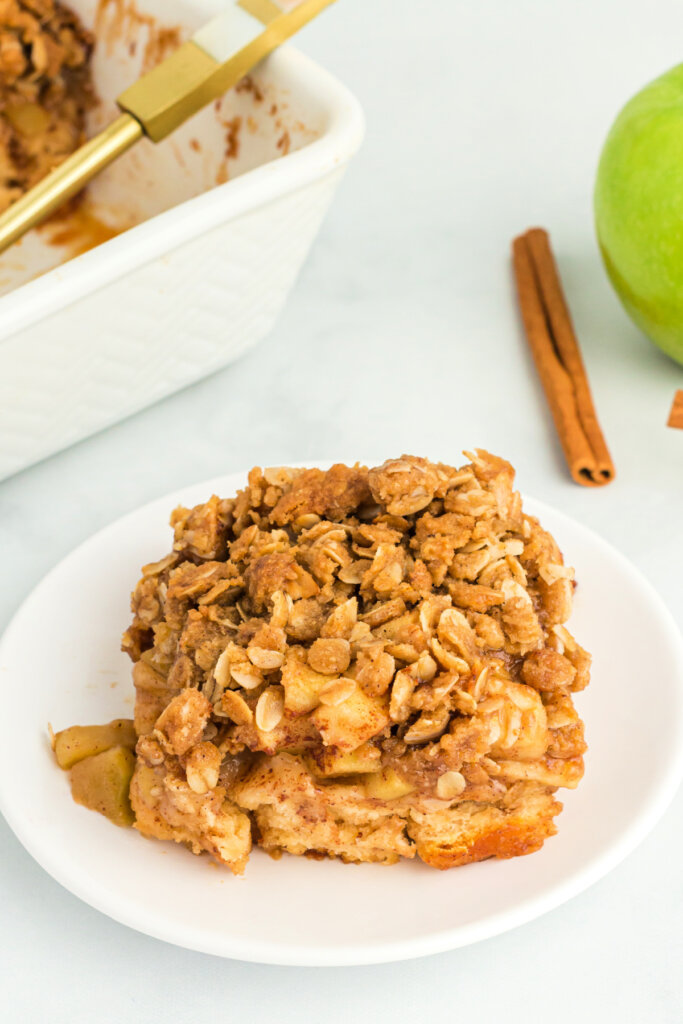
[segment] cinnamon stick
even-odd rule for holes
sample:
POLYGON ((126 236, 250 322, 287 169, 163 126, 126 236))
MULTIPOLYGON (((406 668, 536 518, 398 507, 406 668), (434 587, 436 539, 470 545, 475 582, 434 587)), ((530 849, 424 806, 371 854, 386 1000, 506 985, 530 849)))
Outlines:
POLYGON ((683 390, 678 390, 675 394, 670 414, 667 422, 667 426, 672 428, 683 429, 683 390))
POLYGON ((521 312, 526 334, 571 475, 576 482, 585 486, 602 486, 614 479, 615 468, 598 421, 585 368, 547 233, 542 228, 533 228, 513 240, 513 260, 521 312))

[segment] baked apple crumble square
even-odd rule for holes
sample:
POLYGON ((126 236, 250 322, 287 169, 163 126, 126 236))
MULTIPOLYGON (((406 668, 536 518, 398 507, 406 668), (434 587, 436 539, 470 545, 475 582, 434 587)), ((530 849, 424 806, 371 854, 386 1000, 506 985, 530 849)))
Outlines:
POLYGON ((285 852, 388 864, 416 856, 436 868, 449 868, 492 857, 507 858, 536 851, 555 830, 558 787, 575 788, 583 775, 584 731, 571 697, 589 682, 590 658, 564 626, 572 607, 573 577, 554 540, 522 506, 510 464, 480 449, 459 469, 407 455, 374 468, 336 465, 329 469, 253 469, 237 497, 174 510, 172 553, 144 567, 132 599, 134 619, 122 642, 134 663, 136 750, 130 797, 136 827, 143 835, 186 843, 196 854, 204 850, 237 873, 243 871, 253 841, 275 856, 285 852))

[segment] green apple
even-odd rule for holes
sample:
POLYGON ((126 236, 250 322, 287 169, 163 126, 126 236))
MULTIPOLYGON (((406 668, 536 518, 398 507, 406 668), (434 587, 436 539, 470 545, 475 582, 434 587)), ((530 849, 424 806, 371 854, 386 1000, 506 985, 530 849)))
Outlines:
POLYGON ((633 97, 620 112, 608 136, 600 159, 595 192, 595 211, 598 240, 608 273, 627 311, 635 322, 661 349, 678 362, 683 363, 683 64, 665 73, 633 97))

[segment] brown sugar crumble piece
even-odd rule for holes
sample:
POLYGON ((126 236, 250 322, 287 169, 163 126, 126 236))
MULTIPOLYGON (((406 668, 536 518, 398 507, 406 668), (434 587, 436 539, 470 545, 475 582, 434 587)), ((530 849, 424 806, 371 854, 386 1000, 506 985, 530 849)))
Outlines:
POLYGON ((415 856, 441 870, 492 857, 507 858, 536 851, 556 832, 557 788, 576 788, 583 774, 584 730, 572 699, 589 681, 590 657, 565 627, 572 606, 573 576, 551 535, 523 510, 510 463, 478 449, 460 469, 407 455, 374 468, 336 465, 329 469, 253 469, 236 498, 213 497, 193 509, 175 509, 172 553, 145 566, 132 598, 133 621, 122 642, 133 660, 137 743, 130 797, 136 827, 144 836, 183 842, 195 853, 206 851, 237 874, 243 871, 253 841, 277 857, 283 852, 387 864, 415 856))
POLYGON ((94 100, 89 64, 94 41, 76 14, 57 0, 2 0, 0 7, 0 213, 73 152, 84 141, 85 113, 94 100))

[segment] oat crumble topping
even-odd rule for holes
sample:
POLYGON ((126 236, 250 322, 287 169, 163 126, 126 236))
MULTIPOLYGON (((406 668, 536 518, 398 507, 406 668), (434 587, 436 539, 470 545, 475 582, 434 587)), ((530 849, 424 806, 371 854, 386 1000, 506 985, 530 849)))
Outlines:
POLYGON ((532 852, 556 831, 552 820, 561 809, 554 791, 577 786, 583 774, 584 731, 571 697, 589 682, 590 657, 564 627, 572 607, 573 576, 551 535, 523 511, 510 464, 480 449, 459 469, 407 455, 374 468, 336 465, 329 469, 253 469, 237 498, 212 497, 203 505, 173 511, 173 552, 146 567, 132 597, 134 618, 122 644, 135 663, 137 753, 130 796, 141 834, 187 843, 195 853, 207 851, 235 872, 243 871, 253 840, 274 855, 286 852, 386 863, 417 856, 438 869, 532 852))
POLYGON ((60 163, 84 141, 85 113, 93 98, 89 63, 94 41, 74 12, 56 0, 0 0, 0 213, 60 163))

